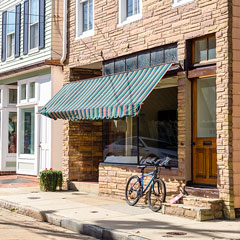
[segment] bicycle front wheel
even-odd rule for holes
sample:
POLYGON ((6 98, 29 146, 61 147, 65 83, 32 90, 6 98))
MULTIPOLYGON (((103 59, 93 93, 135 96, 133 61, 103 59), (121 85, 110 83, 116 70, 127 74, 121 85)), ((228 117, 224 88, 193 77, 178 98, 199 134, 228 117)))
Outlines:
POLYGON ((165 202, 166 196, 166 187, 164 182, 160 179, 154 179, 154 180, 150 188, 148 197, 149 207, 152 211, 156 212, 160 210, 162 206, 162 203, 165 202))
POLYGON ((141 196, 140 192, 141 190, 141 185, 140 178, 136 175, 131 177, 130 177, 127 183, 125 191, 125 197, 126 201, 130 206, 134 206, 139 200, 141 196))

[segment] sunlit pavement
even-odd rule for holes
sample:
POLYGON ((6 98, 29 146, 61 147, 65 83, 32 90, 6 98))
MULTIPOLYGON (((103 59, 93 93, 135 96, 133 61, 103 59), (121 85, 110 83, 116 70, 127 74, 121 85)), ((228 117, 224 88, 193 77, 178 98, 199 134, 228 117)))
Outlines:
POLYGON ((89 240, 94 238, 83 236, 53 225, 47 223, 41 222, 29 217, 17 214, 6 210, 0 209, 0 239, 3 240, 33 240, 31 239, 38 240, 57 240, 78 239, 89 240))
POLYGON ((183 218, 165 215, 152 212, 146 205, 138 204, 134 207, 128 206, 125 201, 98 196, 81 192, 40 192, 38 188, 0 188, 0 201, 11 202, 20 206, 33 208, 41 212, 48 212, 56 215, 62 218, 72 219, 84 224, 91 224, 129 234, 135 235, 149 239, 165 239, 170 237, 172 239, 240 239, 240 220, 233 221, 219 220, 204 222, 199 222, 183 218))

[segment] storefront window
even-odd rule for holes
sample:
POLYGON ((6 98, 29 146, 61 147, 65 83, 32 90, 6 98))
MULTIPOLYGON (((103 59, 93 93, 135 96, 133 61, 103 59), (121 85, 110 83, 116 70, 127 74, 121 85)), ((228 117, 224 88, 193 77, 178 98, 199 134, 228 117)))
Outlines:
POLYGON ((17 113, 15 112, 9 112, 9 116, 8 129, 8 153, 16 153, 17 145, 16 147, 17 133, 17 113))
POLYGON ((140 113, 139 120, 139 139, 143 144, 139 146, 140 163, 144 163, 148 159, 159 159, 168 158, 167 166, 172 167, 178 167, 178 145, 177 110, 177 87, 172 87, 170 88, 158 89, 154 90, 149 96, 144 103, 140 113))
POLYGON ((21 130, 20 135, 21 133, 21 140, 20 138, 21 144, 21 154, 34 154, 34 140, 35 134, 34 136, 35 122, 35 117, 34 108, 29 108, 27 109, 22 109, 21 112, 21 130))
POLYGON ((9 104, 17 104, 17 89, 9 89, 9 104))
POLYGON ((137 118, 122 118, 124 119, 110 120, 103 120, 103 140, 104 144, 103 155, 105 162, 112 163, 136 164, 137 164, 138 160, 137 153, 137 118))
POLYGON ((114 120, 104 120, 103 125, 103 142, 104 146, 103 151, 104 162, 107 163, 135 164, 144 163, 149 159, 160 159, 167 158, 168 160, 167 166, 178 168, 178 141, 177 112, 177 87, 172 87, 170 88, 164 88, 156 89, 152 92, 144 103, 139 115, 139 117, 114 120))
POLYGON ((21 100, 25 100, 26 98, 26 84, 22 84, 21 87, 21 100))

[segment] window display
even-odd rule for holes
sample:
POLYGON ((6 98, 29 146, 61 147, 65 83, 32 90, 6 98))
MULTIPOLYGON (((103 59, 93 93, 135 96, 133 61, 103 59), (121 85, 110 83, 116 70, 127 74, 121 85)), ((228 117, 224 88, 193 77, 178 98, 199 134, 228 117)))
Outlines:
POLYGON ((21 154, 34 154, 34 138, 35 116, 34 108, 30 108, 26 109, 22 109, 21 112, 21 154))
POLYGON ((137 164, 143 164, 149 159, 159 159, 168 158, 167 166, 178 168, 178 138, 177 115, 177 87, 170 87, 172 88, 156 89, 152 92, 144 103, 139 115, 139 117, 108 120, 103 120, 103 158, 105 163, 137 164))
POLYGON ((15 112, 9 112, 8 133, 8 153, 16 153, 17 147, 16 143, 17 139, 17 113, 15 112))

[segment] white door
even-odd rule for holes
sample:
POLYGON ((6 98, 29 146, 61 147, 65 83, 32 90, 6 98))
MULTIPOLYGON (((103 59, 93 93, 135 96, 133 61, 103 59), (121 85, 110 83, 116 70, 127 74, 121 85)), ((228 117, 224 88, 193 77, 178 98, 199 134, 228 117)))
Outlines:
POLYGON ((40 135, 40 171, 44 170, 46 167, 47 169, 51 168, 51 154, 50 150, 51 144, 51 119, 41 115, 40 118, 40 129, 39 127, 40 132, 39 137, 40 135))

